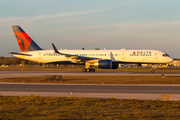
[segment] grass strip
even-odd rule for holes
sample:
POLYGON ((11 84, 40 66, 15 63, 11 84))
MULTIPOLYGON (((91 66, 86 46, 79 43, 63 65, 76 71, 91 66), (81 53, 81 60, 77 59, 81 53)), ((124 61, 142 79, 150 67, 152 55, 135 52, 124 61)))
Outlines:
POLYGON ((120 100, 112 98, 110 99, 83 98, 67 97, 42 97, 36 96, 30 95, 32 96, 22 96, 18 97, 6 96, 0 96, 0 119, 24 119, 28 120, 34 119, 32 120, 41 119, 60 119, 58 120, 65 119, 106 119, 148 119, 180 119, 180 101, 173 101, 145 100, 147 101, 131 99, 133 100, 120 100))
POLYGON ((42 77, 32 77, 8 78, 0 78, 0 82, 8 82, 33 83, 57 83, 62 84, 66 83, 71 84, 107 84, 180 84, 180 76, 163 76, 165 77, 157 76, 64 76, 63 75, 62 80, 58 81, 54 80, 44 80, 44 78, 42 77))

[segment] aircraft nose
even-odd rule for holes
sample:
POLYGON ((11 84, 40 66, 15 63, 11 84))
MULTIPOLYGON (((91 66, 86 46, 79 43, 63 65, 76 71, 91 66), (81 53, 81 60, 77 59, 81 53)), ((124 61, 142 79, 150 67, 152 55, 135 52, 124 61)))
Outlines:
POLYGON ((173 62, 174 61, 170 56, 168 59, 169 62, 173 62))

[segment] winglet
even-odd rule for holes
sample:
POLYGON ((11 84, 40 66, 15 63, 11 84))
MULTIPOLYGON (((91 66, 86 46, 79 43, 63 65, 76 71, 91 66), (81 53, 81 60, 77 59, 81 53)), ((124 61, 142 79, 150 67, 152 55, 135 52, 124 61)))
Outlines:
POLYGON ((53 48, 55 52, 56 53, 61 54, 53 43, 52 44, 53 48))

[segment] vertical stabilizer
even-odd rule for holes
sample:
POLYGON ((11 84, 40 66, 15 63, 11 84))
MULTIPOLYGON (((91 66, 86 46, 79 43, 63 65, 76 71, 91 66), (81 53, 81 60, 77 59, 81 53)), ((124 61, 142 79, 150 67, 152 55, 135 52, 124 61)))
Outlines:
POLYGON ((26 33, 21 27, 17 25, 18 26, 12 26, 14 33, 20 48, 21 52, 33 51, 38 50, 42 50, 28 35, 27 33, 26 35, 26 33))

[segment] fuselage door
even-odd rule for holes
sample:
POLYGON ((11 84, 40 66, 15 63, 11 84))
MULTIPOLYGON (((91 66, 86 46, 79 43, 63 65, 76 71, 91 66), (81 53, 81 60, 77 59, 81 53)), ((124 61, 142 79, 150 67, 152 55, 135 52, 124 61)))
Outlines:
POLYGON ((122 55, 122 59, 125 59, 125 53, 122 53, 121 57, 122 55))
POLYGON ((40 53, 42 52, 38 53, 38 58, 41 59, 42 59, 42 53, 40 53))
POLYGON ((158 55, 159 54, 155 53, 155 59, 158 59, 158 55))

